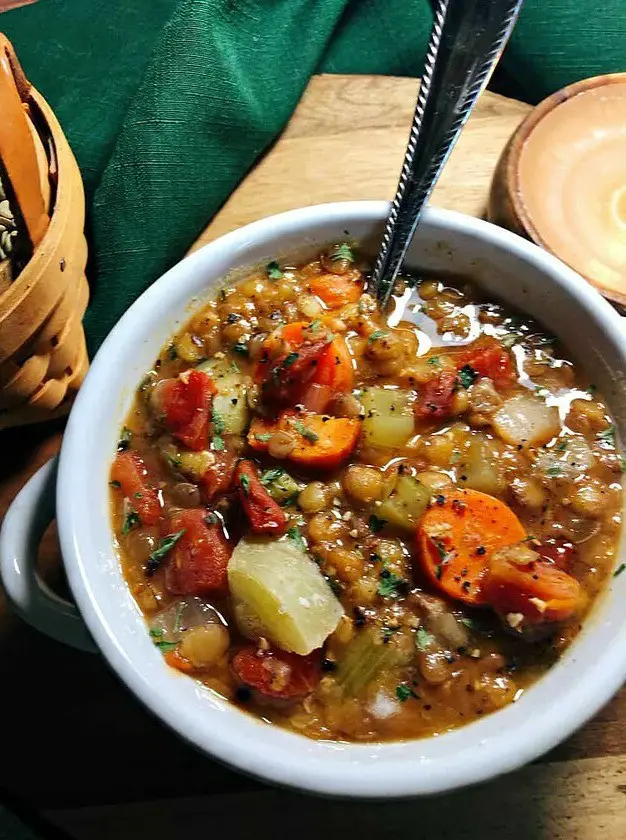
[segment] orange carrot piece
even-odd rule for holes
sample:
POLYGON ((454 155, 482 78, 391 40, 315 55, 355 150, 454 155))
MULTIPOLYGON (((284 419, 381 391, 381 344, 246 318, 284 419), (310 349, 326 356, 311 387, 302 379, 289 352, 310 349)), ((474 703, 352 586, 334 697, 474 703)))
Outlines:
POLYGON ((502 548, 521 541, 527 536, 524 528, 513 512, 503 503, 491 496, 474 490, 456 490, 444 496, 439 496, 423 516, 418 529, 417 542, 422 568, 432 583, 450 597, 474 605, 484 604, 483 581, 488 571, 491 558, 495 552, 502 548))
POLYGON ((319 361, 317 373, 314 379, 315 383, 329 386, 335 394, 351 391, 354 386, 354 370, 353 361, 345 339, 341 336, 336 336, 331 343, 327 352, 319 361))
POLYGON ((585 600, 585 596, 578 580, 546 560, 538 559, 530 563, 518 564, 507 558, 498 556, 492 560, 489 570, 483 581, 483 595, 490 606, 503 615, 520 613, 528 624, 565 620, 580 610, 585 600))
POLYGON ((179 653, 178 649, 174 649, 164 654, 164 659, 169 666, 187 674, 193 673, 195 669, 192 663, 186 659, 179 653))
POLYGON ((313 275, 308 281, 310 291, 317 296, 331 309, 336 309, 350 303, 358 302, 362 292, 362 286, 348 275, 328 274, 313 275))
POLYGON ((294 447, 286 457, 290 461, 303 467, 315 469, 332 469, 340 465, 354 450, 360 434, 361 422, 355 419, 337 418, 313 414, 301 414, 291 411, 286 411, 275 421, 269 421, 258 417, 253 420, 247 437, 248 443, 256 452, 267 452, 269 437, 277 431, 286 431, 294 435, 296 442, 294 447))

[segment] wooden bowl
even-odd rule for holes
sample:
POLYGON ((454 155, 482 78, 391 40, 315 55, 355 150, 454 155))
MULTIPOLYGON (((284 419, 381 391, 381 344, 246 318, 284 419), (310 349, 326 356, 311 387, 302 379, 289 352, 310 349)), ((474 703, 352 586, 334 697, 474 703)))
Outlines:
POLYGON ((565 88, 540 103, 520 125, 503 151, 493 178, 488 207, 488 219, 525 236, 559 257, 582 275, 608 299, 621 306, 626 306, 626 72, 586 79, 565 88))
MULTIPOLYGON (((47 164, 46 178, 41 177, 42 192, 50 205, 49 223, 30 259, 17 277, 0 296, 0 428, 45 420, 66 414, 87 370, 88 364, 82 318, 88 301, 88 287, 85 275, 88 248, 84 237, 85 201, 81 176, 68 143, 54 114, 44 99, 26 80, 13 53, 10 65, 15 69, 17 86, 29 123, 29 129, 37 135, 37 158, 40 168, 44 159, 47 164)), ((0 47, 7 48, 8 41, 0 36, 0 47)))

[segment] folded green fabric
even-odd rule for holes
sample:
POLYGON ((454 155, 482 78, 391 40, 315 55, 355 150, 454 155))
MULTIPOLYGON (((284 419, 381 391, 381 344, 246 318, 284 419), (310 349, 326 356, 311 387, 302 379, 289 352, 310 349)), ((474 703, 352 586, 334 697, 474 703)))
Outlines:
MULTIPOLYGON (((240 0, 135 0, 131 3, 112 3, 107 0, 45 0, 1 16, 0 26, 13 41, 28 75, 50 102, 60 118, 83 172, 90 208, 88 227, 92 297, 85 323, 92 353, 129 304, 157 277, 178 260, 286 123, 311 75, 316 72, 419 75, 432 17, 428 0, 240 0)), ((564 84, 589 75, 623 69, 626 22, 622 0, 527 0, 497 80, 508 92, 535 101, 564 84)))

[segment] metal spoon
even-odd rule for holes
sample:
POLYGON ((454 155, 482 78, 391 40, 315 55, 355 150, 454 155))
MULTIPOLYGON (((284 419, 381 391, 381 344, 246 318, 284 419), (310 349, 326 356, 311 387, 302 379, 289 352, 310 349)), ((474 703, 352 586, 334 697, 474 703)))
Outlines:
POLYGON ((420 219, 425 204, 465 123, 499 59, 520 11, 523 0, 438 0, 415 112, 399 182, 387 221, 380 250, 369 284, 369 290, 384 307, 392 293, 395 281, 420 219))

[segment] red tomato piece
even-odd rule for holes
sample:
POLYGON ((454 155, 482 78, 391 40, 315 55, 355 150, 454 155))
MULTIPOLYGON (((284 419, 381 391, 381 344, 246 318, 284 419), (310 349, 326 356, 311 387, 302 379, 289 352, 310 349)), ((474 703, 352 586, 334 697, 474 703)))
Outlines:
POLYGON ((233 658, 231 665, 234 673, 239 682, 269 699, 282 700, 296 699, 311 694, 320 679, 320 664, 319 650, 307 656, 302 656, 277 650, 261 651, 254 647, 248 647, 239 651, 233 658))
POLYGON ((196 370, 185 371, 176 379, 163 380, 159 392, 165 422, 175 437, 192 450, 201 450, 207 447, 212 398, 217 391, 212 378, 206 373, 196 370))
POLYGON ((299 403, 304 389, 315 377, 320 359, 328 350, 328 343, 325 338, 318 341, 301 344, 298 349, 282 355, 273 362, 262 385, 262 394, 265 401, 281 405, 295 405, 299 403))
POLYGON ((443 419, 449 415, 453 396, 457 383, 457 376, 455 372, 450 370, 445 370, 440 375, 426 383, 423 388, 416 406, 416 416, 421 419, 432 420, 443 419))
POLYGON ((201 482, 203 487, 206 500, 211 501, 218 496, 227 492, 231 487, 237 461, 237 458, 234 453, 227 450, 213 452, 215 460, 204 475, 201 482))
POLYGON ((227 580, 227 567, 232 551, 231 547, 224 534, 221 524, 217 518, 215 524, 208 520, 209 514, 205 509, 188 509, 175 514, 170 519, 169 533, 177 533, 183 529, 184 533, 170 552, 165 570, 165 585, 171 594, 201 596, 225 587, 227 580))
POLYGON ((148 470, 142 458, 136 453, 126 451, 118 453, 114 461, 111 472, 111 480, 119 482, 122 492, 131 502, 132 506, 139 516, 143 525, 155 525, 161 517, 161 507, 157 491, 148 481, 148 470))
POLYGON ((265 488, 258 477, 257 471, 253 463, 249 461, 242 461, 238 464, 235 474, 235 484, 239 492, 239 496, 243 509, 250 524, 251 531, 256 534, 280 534, 285 531, 288 520, 286 514, 265 488))
POLYGON ((503 388, 511 385, 515 377, 510 355, 497 341, 461 355, 458 365, 459 369, 467 364, 480 376, 487 377, 492 380, 497 388, 503 388))

